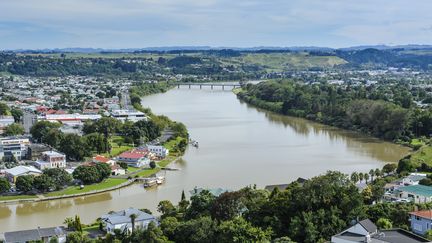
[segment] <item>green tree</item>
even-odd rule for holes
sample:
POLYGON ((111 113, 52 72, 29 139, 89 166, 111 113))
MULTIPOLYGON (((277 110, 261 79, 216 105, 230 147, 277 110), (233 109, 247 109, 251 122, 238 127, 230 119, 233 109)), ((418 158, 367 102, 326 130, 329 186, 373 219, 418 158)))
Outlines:
POLYGON ((94 151, 97 153, 103 153, 107 152, 109 147, 108 142, 103 135, 104 134, 98 133, 90 133, 84 137, 89 150, 94 151))
POLYGON ((59 123, 55 123, 48 121, 38 121, 37 123, 33 125, 30 131, 31 134, 33 138, 34 139, 40 142, 46 142, 41 140, 49 130, 55 128, 59 128, 61 125, 59 123))
POLYGON ((149 165, 151 169, 155 169, 156 167, 156 163, 153 161, 151 161, 149 165))
POLYGON ((269 230, 265 231, 260 228, 254 226, 242 218, 240 217, 233 220, 222 222, 217 229, 217 238, 222 242, 266 242, 270 241, 272 232, 269 230))
POLYGON ((82 227, 81 220, 80 222, 80 217, 77 215, 75 215, 74 223, 74 227, 75 231, 81 232, 81 233, 83 232, 82 227))
POLYGON ((69 230, 73 229, 74 225, 74 219, 72 217, 69 217, 65 218, 65 219, 63 223, 69 230))
POLYGON ((63 169, 59 168, 51 168, 43 170, 45 171, 42 172, 54 181, 53 182, 57 190, 58 190, 69 184, 72 180, 73 179, 71 175, 63 169))
POLYGON ((369 172, 369 173, 371 180, 372 182, 375 175, 375 172, 372 168, 369 172))
POLYGON ((364 173, 364 178, 366 182, 367 185, 369 178, 369 174, 368 173, 364 173))
POLYGON ((4 135, 8 136, 12 136, 21 135, 25 133, 24 128, 21 124, 15 123, 9 125, 5 128, 4 135))
POLYGON ((87 166, 81 165, 76 168, 72 174, 74 179, 76 179, 80 180, 85 184, 90 184, 95 183, 100 181, 100 174, 96 167, 92 166, 87 166))
POLYGON ((111 175, 111 168, 109 164, 105 163, 96 163, 96 165, 95 166, 99 174, 99 181, 101 181, 107 178, 111 175))
POLYGON ((174 238, 169 240, 181 243, 181 242, 188 243, 186 242, 194 243, 227 242, 231 241, 223 241, 222 239, 216 238, 216 230, 217 224, 209 217, 201 217, 194 219, 188 220, 179 224, 176 228, 174 238))
POLYGON ((67 234, 66 239, 66 243, 90 243, 93 241, 87 236, 89 235, 82 233, 84 232, 74 232, 67 234))
POLYGON ((83 160, 86 156, 90 156, 91 155, 91 151, 89 150, 87 145, 83 138, 75 134, 65 134, 62 140, 61 139, 59 150, 64 153, 66 154, 67 158, 78 161, 83 160))
POLYGON ((3 193, 9 191, 10 187, 11 189, 9 181, 5 178, 0 177, 0 193, 3 193))
POLYGON ((424 237, 428 239, 428 240, 432 240, 432 230, 429 230, 425 233, 424 237))
POLYGON ((16 108, 12 108, 11 110, 11 114, 14 118, 14 120, 16 123, 21 122, 23 115, 23 114, 22 110, 16 108))
POLYGON ((383 170, 384 173, 389 174, 395 172, 396 168, 397 170, 397 165, 394 163, 391 163, 384 165, 383 170))
POLYGON ((8 115, 10 111, 9 107, 4 103, 2 102, 0 102, 0 115, 8 115))
POLYGON ((136 214, 132 214, 128 217, 130 217, 132 229, 132 234, 134 233, 135 227, 135 221, 138 216, 136 214))
POLYGON ((15 183, 16 187, 19 191, 26 192, 31 191, 33 187, 33 184, 34 176, 30 175, 25 175, 23 176, 18 176, 15 183))
POLYGON ((45 174, 42 174, 42 175, 34 177, 33 183, 33 187, 38 190, 42 192, 45 192, 55 187, 55 184, 52 178, 45 174))
POLYGON ((219 221, 223 221, 230 220, 240 215, 245 206, 241 203, 242 196, 242 192, 225 192, 215 199, 212 204, 211 213, 212 218, 219 221))
POLYGON ((160 201, 157 208, 157 211, 161 213, 162 215, 161 217, 163 218, 167 217, 171 217, 176 215, 177 211, 174 205, 168 200, 162 200, 164 201, 160 201))
POLYGON ((353 183, 357 183, 359 180, 359 174, 356 172, 354 172, 352 173, 350 178, 353 183))
POLYGON ((377 222, 376 223, 377 227, 380 229, 389 229, 393 228, 392 223, 389 219, 385 218, 379 218, 377 222))
POLYGON ((215 198, 208 190, 204 190, 199 193, 200 194, 194 195, 190 198, 191 203, 184 216, 188 219, 195 218, 202 216, 209 216, 211 207, 215 198))
POLYGON ((163 217, 160 224, 161 229, 166 236, 170 239, 173 240, 175 237, 176 230, 177 228, 180 224, 177 219, 178 218, 172 217, 163 217))

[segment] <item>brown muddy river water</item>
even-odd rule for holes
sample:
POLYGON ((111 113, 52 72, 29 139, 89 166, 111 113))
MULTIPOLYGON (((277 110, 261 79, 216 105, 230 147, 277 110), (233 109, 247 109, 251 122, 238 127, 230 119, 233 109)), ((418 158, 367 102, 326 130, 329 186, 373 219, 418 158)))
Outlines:
POLYGON ((128 207, 149 208, 154 212, 158 201, 167 199, 177 203, 180 198, 182 190, 188 191, 196 187, 221 187, 231 189, 238 189, 245 186, 256 184, 259 188, 271 184, 287 183, 300 177, 308 178, 332 170, 338 170, 347 173, 354 171, 367 172, 372 168, 382 167, 385 162, 396 162, 408 152, 407 148, 357 134, 295 118, 281 116, 257 109, 239 101, 231 91, 206 88, 191 88, 172 89, 164 94, 153 95, 142 99, 143 105, 151 108, 156 114, 163 114, 175 120, 183 122, 188 128, 192 139, 199 141, 199 149, 190 146, 182 160, 170 166, 182 169, 168 172, 165 184, 154 189, 146 190, 139 184, 107 193, 77 198, 31 203, 0 205, 0 232, 15 230, 58 225, 66 218, 79 214, 83 223, 89 223, 108 211, 124 209, 128 207))

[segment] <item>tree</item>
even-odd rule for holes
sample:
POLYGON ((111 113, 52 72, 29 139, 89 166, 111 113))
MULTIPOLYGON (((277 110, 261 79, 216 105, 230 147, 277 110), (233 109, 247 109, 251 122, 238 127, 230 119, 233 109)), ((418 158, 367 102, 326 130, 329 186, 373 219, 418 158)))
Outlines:
POLYGON ((59 128, 61 125, 59 123, 55 123, 48 121, 38 121, 37 123, 33 125, 30 131, 31 134, 33 138, 34 139, 38 141, 43 142, 42 139, 46 133, 48 133, 49 130, 55 128, 59 128))
POLYGON ((360 182, 362 182, 364 178, 364 174, 360 172, 359 174, 359 178, 360 182))
POLYGON ((376 168, 375 171, 375 173, 374 173, 377 178, 381 176, 382 175, 382 171, 378 168, 376 168))
POLYGON ((30 175, 25 175, 23 176, 18 176, 15 183, 16 187, 19 191, 26 192, 32 191, 33 185, 34 176, 30 175))
POLYGON ((162 214, 161 218, 175 216, 177 212, 176 208, 174 206, 171 202, 167 200, 162 200, 164 201, 160 201, 158 205, 157 211, 161 213, 162 214))
POLYGON ((163 230, 164 235, 168 236, 169 239, 174 239, 176 231, 177 228, 180 224, 177 219, 178 218, 172 217, 164 217, 166 218, 162 218, 160 225, 162 232, 163 230))
POLYGON ((194 195, 190 198, 191 202, 191 203, 185 214, 186 219, 196 218, 200 216, 206 216, 210 215, 210 210, 214 200, 215 200, 215 196, 211 194, 208 190, 204 190, 199 193, 200 194, 194 195))
POLYGON ((84 137, 89 150, 96 151, 98 154, 107 152, 109 147, 108 142, 103 135, 104 134, 98 133, 90 133, 84 137))
POLYGON ((68 233, 66 237, 66 243, 90 243, 93 241, 87 236, 88 235, 81 232, 70 232, 72 233, 68 233))
POLYGON ((364 174, 364 178, 366 182, 367 185, 369 178, 369 174, 365 173, 364 174))
POLYGON ((359 180, 359 174, 356 172, 354 172, 352 173, 350 178, 353 183, 357 183, 359 180))
POLYGON ((240 217, 233 220, 222 222, 217 229, 218 240, 221 242, 265 242, 270 241, 271 237, 271 231, 264 231, 260 228, 254 226, 242 218, 240 217))
POLYGON ((230 220, 241 214, 241 212, 244 208, 244 206, 241 201, 242 196, 242 192, 225 192, 215 199, 212 205, 211 212, 211 214, 212 218, 217 220, 222 221, 230 220))
POLYGON ((153 161, 151 161, 149 165, 151 169, 155 169, 156 167, 156 163, 153 161))
POLYGON ((11 189, 9 181, 6 178, 0 177, 0 193, 3 193, 9 191, 10 187, 11 189))
POLYGON ((0 115, 8 115, 10 111, 9 107, 4 103, 2 102, 0 102, 0 115))
POLYGON ((135 229, 135 221, 137 217, 137 216, 136 214, 132 214, 128 217, 130 217, 132 229, 132 235, 135 229))
POLYGON ((4 135, 9 136, 13 136, 20 135, 24 134, 24 127, 20 124, 16 123, 12 123, 5 128, 4 135))
POLYGON ((372 168, 369 172, 370 177, 372 182, 373 182, 374 174, 375 176, 375 172, 372 168))
POLYGON ((127 163, 123 162, 117 162, 118 165, 123 169, 127 170, 128 168, 128 167, 127 163))
POLYGON ((107 178, 111 175, 111 168, 109 164, 105 163, 96 163, 96 165, 95 166, 99 174, 99 181, 101 181, 107 178))
POLYGON ((50 168, 44 170, 43 173, 53 180, 53 182, 57 190, 61 189, 64 186, 69 184, 72 180, 73 179, 71 175, 63 169, 59 168, 50 168))
POLYGON ((21 121, 23 116, 23 114, 22 110, 16 108, 12 108, 11 111, 12 116, 14 117, 14 121, 17 123, 21 121))
POLYGON ((389 219, 385 218, 379 218, 377 222, 376 223, 377 227, 380 229, 389 229, 393 228, 392 223, 389 219))
POLYGON ((75 215, 74 224, 74 229, 77 231, 82 233, 83 229, 82 231, 82 225, 80 219, 81 218, 77 215, 75 215))
POLYGON ((397 165, 394 163, 389 163, 385 165, 384 164, 383 171, 384 173, 388 174, 395 173, 393 172, 397 169, 397 165))
POLYGON ((42 175, 34 177, 33 183, 33 187, 38 190, 42 192, 45 192, 51 189, 51 188, 55 187, 55 184, 51 177, 45 174, 42 174, 42 175))
POLYGON ((62 140, 64 136, 63 132, 60 129, 56 128, 51 128, 42 136, 41 140, 48 145, 49 145, 54 148, 59 148, 60 143, 62 140))
POLYGON ((100 181, 100 174, 97 169, 97 168, 93 166, 89 166, 81 165, 76 168, 72 174, 74 179, 76 179, 80 180, 85 184, 90 184, 95 183, 100 181))
POLYGON ((63 138, 60 143, 60 147, 59 150, 66 154, 66 155, 69 159, 79 161, 83 159, 87 156, 91 156, 91 151, 89 150, 87 145, 83 138, 82 139, 79 135, 73 134, 65 134, 63 138))
POLYGON ((74 225, 74 219, 72 217, 68 217, 64 220, 63 224, 65 224, 69 230, 73 229, 74 225))
POLYGON ((158 227, 156 225, 154 222, 150 222, 147 228, 148 229, 143 230, 142 234, 139 236, 139 240, 140 242, 157 243, 167 243, 169 242, 167 237, 163 234, 162 230, 158 227))
POLYGON ((432 230, 429 230, 425 233, 424 237, 428 239, 428 240, 432 240, 432 230))
POLYGON ((220 239, 216 238, 216 230, 217 224, 209 217, 198 217, 200 218, 193 219, 179 223, 175 230, 174 237, 169 239, 176 242, 192 243, 211 242, 231 242, 229 241, 224 241, 220 239))

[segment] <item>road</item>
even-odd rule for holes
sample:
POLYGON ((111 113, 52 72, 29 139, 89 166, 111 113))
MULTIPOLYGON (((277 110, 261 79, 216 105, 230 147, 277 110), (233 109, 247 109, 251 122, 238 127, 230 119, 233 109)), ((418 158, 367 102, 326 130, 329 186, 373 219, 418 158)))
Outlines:
POLYGON ((26 135, 30 133, 31 126, 32 127, 36 121, 37 117, 35 114, 28 112, 24 112, 23 117, 23 124, 26 135))

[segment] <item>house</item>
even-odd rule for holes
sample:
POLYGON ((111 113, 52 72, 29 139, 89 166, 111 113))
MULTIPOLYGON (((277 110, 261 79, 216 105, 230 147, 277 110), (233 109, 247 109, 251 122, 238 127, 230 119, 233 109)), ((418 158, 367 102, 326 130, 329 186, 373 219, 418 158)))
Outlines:
POLYGON ((33 175, 38 176, 42 174, 42 171, 41 171, 36 168, 32 166, 17 166, 15 167, 10 169, 6 169, 5 171, 5 175, 11 183, 15 183, 17 177, 25 175, 33 175))
POLYGON ((123 152, 123 153, 116 157, 116 161, 119 162, 124 162, 129 165, 127 166, 136 167, 140 167, 149 165, 150 161, 150 159, 145 155, 140 153, 128 152, 123 152))
POLYGON ((95 155, 97 156, 93 157, 92 161, 95 163, 106 163, 112 166, 115 165, 115 161, 111 159, 101 155, 95 155))
POLYGON ((114 175, 124 175, 126 174, 126 170, 122 168, 122 167, 117 164, 113 164, 115 165, 111 165, 111 174, 114 175))
POLYGON ((149 152, 153 153, 157 156, 161 158, 165 158, 169 154, 169 150, 162 146, 158 145, 147 145, 147 150, 148 148, 149 152))
POLYGON ((411 185, 418 185, 420 181, 421 180, 427 178, 426 174, 421 174, 413 173, 408 176, 403 178, 400 182, 400 185, 408 186, 411 185))
POLYGON ((16 159, 20 160, 26 157, 27 156, 28 148, 30 144, 30 141, 28 137, 21 136, 23 137, 6 137, 0 138, 0 160, 4 158, 5 157, 10 159, 13 155, 16 159))
POLYGON ((399 187, 395 193, 398 194, 399 198, 406 199, 410 201, 412 201, 416 203, 423 203, 432 202, 432 188, 431 186, 419 185, 414 185, 410 186, 399 187))
POLYGON ((410 214, 411 229, 414 233, 422 235, 424 235, 427 231, 432 229, 432 210, 425 210, 421 211, 417 211, 408 213, 410 214))
POLYGON ((47 169, 58 168, 65 168, 66 166, 66 158, 65 154, 53 151, 47 151, 42 153, 41 159, 36 161, 35 164, 36 167, 41 170, 47 169))
POLYGON ((51 242, 52 239, 57 239, 56 243, 57 242, 62 243, 66 242, 66 230, 62 227, 53 227, 49 228, 37 228, 37 229, 17 231, 4 233, 4 243, 14 243, 37 242, 41 242, 46 243, 51 242))
POLYGON ((130 121, 136 122, 142 120, 148 121, 148 117, 142 112, 134 110, 114 110, 111 112, 111 116, 114 118, 123 122, 127 120, 130 121))
POLYGON ((130 208, 116 212, 112 212, 101 216, 101 220, 104 226, 104 230, 109 233, 114 234, 114 230, 118 229, 123 232, 131 232, 132 228, 131 215, 135 215, 136 216, 134 224, 135 228, 141 228, 146 229, 150 222, 158 223, 156 217, 147 213, 146 213, 134 208, 130 208))
POLYGON ((333 243, 357 243, 361 242, 368 243, 399 243, 410 242, 414 243, 431 242, 423 238, 408 231, 401 229, 378 230, 377 226, 373 222, 367 219, 357 222, 349 228, 336 235, 332 236, 331 241, 333 243))

